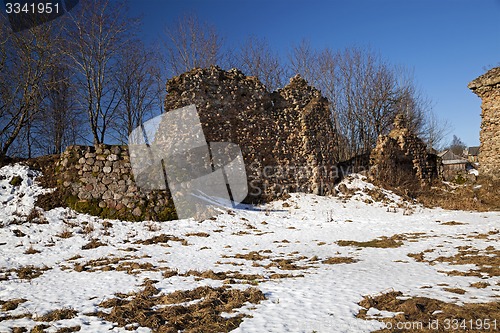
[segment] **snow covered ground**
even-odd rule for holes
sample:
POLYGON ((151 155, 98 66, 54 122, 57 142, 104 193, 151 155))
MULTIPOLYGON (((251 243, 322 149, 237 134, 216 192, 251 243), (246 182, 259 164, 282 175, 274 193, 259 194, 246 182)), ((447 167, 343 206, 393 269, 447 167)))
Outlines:
MULTIPOLYGON (((496 212, 483 213, 425 208, 404 202, 397 196, 365 182, 361 176, 354 175, 342 183, 353 195, 334 197, 294 194, 288 199, 263 206, 223 212, 215 218, 203 221, 185 220, 166 222, 129 222, 114 220, 104 220, 61 208, 33 214, 34 197, 45 191, 36 184, 36 173, 21 165, 0 168, 0 301, 24 299, 15 309, 0 312, 0 332, 11 332, 13 327, 32 328, 40 324, 39 317, 55 309, 75 309, 77 314, 75 318, 48 322, 46 332, 55 332, 63 327, 80 327, 80 332, 128 332, 124 328, 90 314, 100 310, 99 304, 119 293, 138 292, 146 278, 157 281, 154 285, 163 294, 205 286, 219 287, 225 284, 238 289, 257 287, 267 298, 258 304, 248 304, 237 311, 248 315, 234 332, 369 332, 384 327, 379 321, 357 319, 356 315, 361 308, 357 303, 366 295, 376 295, 384 291, 397 290, 409 296, 424 296, 454 303, 499 301, 500 277, 493 275, 463 276, 445 274, 453 270, 466 272, 478 267, 474 265, 457 265, 444 261, 431 261, 437 258, 454 256, 465 248, 491 252, 499 249, 500 214, 496 212), (251 281, 224 281, 187 274, 190 270, 255 274, 261 277, 251 281), (370 241, 384 236, 393 239, 397 247, 367 247, 359 244, 338 241, 370 241), (27 279, 19 268, 43 268, 27 279), (9 184, 16 174, 23 179, 18 186, 9 184), (425 260, 419 261, 409 255, 424 252, 425 260), (152 241, 154 236, 164 235, 169 241, 152 241), (481 288, 470 286, 477 282, 485 282, 488 286, 481 288), (465 290, 463 294, 449 292, 450 288, 465 290), (163 273, 170 270, 178 273, 168 277, 163 273), (381 201, 375 201, 372 191, 376 191, 381 201), (344 262, 335 258, 351 258, 344 262)), ((136 332, 150 332, 148 328, 135 327, 136 332)))

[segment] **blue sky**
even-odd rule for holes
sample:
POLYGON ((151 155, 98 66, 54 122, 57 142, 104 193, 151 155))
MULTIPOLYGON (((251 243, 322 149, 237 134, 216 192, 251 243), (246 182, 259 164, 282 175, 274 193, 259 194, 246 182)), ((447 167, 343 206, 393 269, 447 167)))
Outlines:
POLYGON ((480 99, 467 89, 467 83, 484 73, 486 69, 500 65, 500 0, 333 0, 329 1, 309 0, 256 0, 252 1, 234 0, 188 0, 176 1, 154 0, 135 0, 130 3, 131 15, 143 15, 143 36, 150 41, 161 37, 164 27, 185 13, 196 13, 200 19, 214 25, 227 44, 236 46, 249 35, 264 37, 279 52, 285 56, 290 46, 299 42, 304 38, 309 39, 313 47, 320 49, 329 47, 335 50, 351 46, 369 47, 394 65, 401 65, 413 71, 418 86, 427 97, 432 100, 434 112, 451 123, 453 130, 448 141, 454 133, 470 146, 479 144, 480 116, 480 99))

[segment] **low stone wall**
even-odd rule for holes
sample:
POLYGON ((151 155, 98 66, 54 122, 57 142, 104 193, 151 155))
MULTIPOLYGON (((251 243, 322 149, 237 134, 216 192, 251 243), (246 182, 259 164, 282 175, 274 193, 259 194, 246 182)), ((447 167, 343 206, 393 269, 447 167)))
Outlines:
POLYGON ((59 186, 66 196, 68 206, 82 212, 105 217, 132 220, 142 220, 146 219, 159 220, 170 220, 175 218, 175 212, 168 191, 160 191, 144 192, 136 186, 133 178, 128 149, 124 146, 113 146, 101 144, 96 146, 70 146, 62 153, 61 158, 56 166, 56 170, 59 186))

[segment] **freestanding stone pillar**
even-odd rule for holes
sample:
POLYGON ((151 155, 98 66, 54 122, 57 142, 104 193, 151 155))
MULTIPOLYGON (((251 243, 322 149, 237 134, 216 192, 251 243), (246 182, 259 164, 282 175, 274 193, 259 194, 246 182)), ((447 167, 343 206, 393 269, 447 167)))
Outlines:
POLYGON ((482 99, 482 119, 480 136, 479 169, 482 174, 490 176, 494 178, 500 178, 500 66, 490 70, 469 83, 468 87, 478 96, 482 99))

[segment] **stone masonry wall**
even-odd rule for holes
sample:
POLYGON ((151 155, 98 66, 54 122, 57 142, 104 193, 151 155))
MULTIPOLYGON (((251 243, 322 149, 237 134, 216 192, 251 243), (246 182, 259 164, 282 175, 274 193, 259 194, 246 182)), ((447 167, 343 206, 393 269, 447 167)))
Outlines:
POLYGON ((401 114, 395 117, 394 128, 388 135, 383 135, 378 138, 376 147, 372 152, 370 158, 370 163, 372 167, 370 171, 371 178, 378 180, 393 186, 403 186, 410 188, 414 185, 424 186, 431 183, 435 179, 442 179, 442 173, 437 155, 427 153, 426 146, 422 140, 415 135, 411 134, 404 124, 404 118, 401 114))
POLYGON ((482 119, 480 137, 479 168, 480 174, 492 176, 494 178, 500 178, 500 67, 496 67, 469 83, 468 87, 478 96, 482 99, 482 119))
POLYGON ((151 219, 156 220, 168 220, 176 217, 171 203, 168 191, 143 192, 134 183, 127 146, 111 146, 102 144, 94 147, 84 146, 70 146, 63 153, 56 167, 56 171, 59 181, 59 185, 66 194, 67 204, 71 207, 79 211, 105 217, 133 220, 151 219))
POLYGON ((309 86, 306 81, 299 76, 292 78, 287 86, 275 92, 268 92, 263 84, 254 77, 248 77, 236 69, 225 71, 215 66, 204 69, 195 69, 172 79, 167 84, 167 94, 165 102, 165 110, 172 110, 192 104, 197 108, 207 142, 227 141, 240 145, 246 168, 250 195, 247 201, 270 200, 289 192, 299 191, 322 194, 327 194, 332 192, 336 174, 329 172, 336 165, 333 158, 335 137, 331 122, 327 100, 315 89, 309 86))
MULTIPOLYGON (((333 193, 334 182, 337 178, 334 156, 335 135, 331 124, 328 103, 318 90, 311 87, 299 76, 292 78, 287 86, 274 92, 269 92, 257 78, 246 76, 238 70, 223 71, 216 66, 204 69, 196 69, 169 80, 165 105, 166 112, 192 104, 196 106, 207 142, 233 142, 240 146, 244 160, 249 186, 248 202, 266 201, 281 197, 287 193, 300 191, 321 194, 333 193)), ((132 173, 129 152, 126 146, 99 145, 94 147, 82 146, 71 146, 62 154, 56 170, 60 188, 66 195, 68 205, 76 210, 106 217, 134 220, 148 219, 165 220, 176 218, 170 193, 166 191, 145 192, 136 186, 132 173)), ((165 133, 172 129, 171 124, 159 123, 158 133, 165 133)), ((161 134, 158 139, 161 145, 161 134)))

